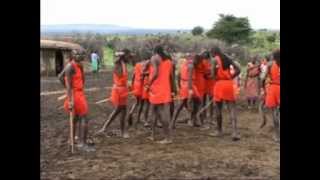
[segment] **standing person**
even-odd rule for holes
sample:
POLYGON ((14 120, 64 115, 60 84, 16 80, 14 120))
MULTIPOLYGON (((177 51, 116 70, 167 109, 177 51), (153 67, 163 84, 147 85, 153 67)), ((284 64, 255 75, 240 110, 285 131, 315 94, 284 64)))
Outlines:
POLYGON ((83 71, 83 66, 81 63, 84 59, 85 55, 84 51, 77 52, 72 50, 72 57, 71 61, 67 64, 65 68, 61 74, 59 74, 59 78, 62 83, 67 89, 67 97, 64 103, 64 108, 67 113, 73 112, 74 116, 75 117, 73 121, 75 129, 73 133, 74 137, 78 128, 80 137, 77 146, 80 150, 89 152, 91 151, 95 151, 95 148, 87 143, 88 131, 88 123, 89 119, 87 119, 88 109, 87 101, 84 92, 84 87, 85 79, 83 71))
POLYGON ((248 104, 248 109, 251 109, 252 105, 254 107, 258 98, 259 90, 259 80, 260 68, 258 63, 257 62, 256 58, 255 58, 250 62, 249 62, 247 67, 247 71, 244 84, 245 91, 248 104))
MULTIPOLYGON (((132 116, 136 109, 140 107, 141 107, 142 97, 143 82, 142 79, 142 62, 138 62, 134 64, 134 70, 132 78, 132 83, 131 88, 132 86, 132 92, 136 99, 136 102, 133 104, 131 109, 128 115, 128 119, 127 121, 131 127, 132 123, 132 116)), ((141 121, 140 120, 140 115, 139 113, 137 122, 141 121)))
MULTIPOLYGON (((234 85, 233 83, 234 93, 235 99, 238 100, 240 95, 240 74, 233 79, 234 85)), ((232 76, 233 75, 235 74, 235 70, 233 66, 231 64, 230 68, 230 72, 232 76)), ((238 65, 239 68, 241 66, 239 62, 235 61, 233 62, 238 65)))
POLYGON ((138 108, 138 113, 137 120, 135 124, 135 128, 140 122, 140 120, 141 114, 143 110, 144 105, 146 105, 146 111, 144 115, 146 122, 148 115, 149 108, 148 97, 148 93, 145 91, 144 86, 147 82, 146 73, 145 75, 146 69, 146 65, 151 57, 151 53, 146 52, 142 52, 141 61, 135 64, 134 73, 132 79, 133 94, 134 94, 136 98, 136 102, 132 107, 131 111, 129 112, 128 119, 129 125, 132 121, 132 115, 134 111, 138 108))
POLYGON ((149 73, 150 63, 151 53, 147 53, 145 56, 145 59, 147 59, 143 61, 142 72, 143 87, 142 92, 142 103, 139 111, 140 115, 142 110, 145 105, 144 118, 144 126, 147 127, 149 126, 150 119, 148 115, 149 113, 150 104, 149 99, 149 93, 147 88, 149 87, 149 73))
MULTIPOLYGON (((166 48, 167 50, 166 52, 165 50, 165 55, 167 59, 169 59, 172 63, 173 78, 174 82, 172 85, 175 86, 175 81, 176 77, 174 76, 176 76, 175 71, 176 73, 176 59, 173 59, 169 52, 170 50, 170 48, 166 48)), ((172 119, 175 107, 174 100, 172 100, 170 104, 170 119, 172 119)), ((172 91, 173 90, 175 91, 172 93, 172 97, 173 99, 176 93, 176 87, 171 87, 172 91)))
POLYGON ((169 127, 170 115, 170 104, 172 100, 172 88, 174 83, 172 62, 167 58, 162 47, 158 45, 154 49, 153 55, 151 58, 151 64, 149 70, 150 74, 149 75, 150 80, 149 81, 149 100, 152 106, 152 110, 154 117, 152 138, 154 141, 154 137, 155 127, 158 119, 161 123, 165 134, 165 139, 159 142, 159 143, 163 144, 172 143, 171 134, 169 127))
POLYGON ((275 130, 275 134, 274 139, 276 142, 280 142, 280 49, 278 49, 273 52, 272 56, 272 61, 268 63, 267 67, 267 71, 262 76, 262 80, 265 80, 269 75, 270 80, 270 84, 268 88, 266 89, 265 104, 267 108, 272 110, 272 114, 275 130))
MULTIPOLYGON (((204 95, 202 107, 204 107, 205 106, 207 102, 207 98, 208 98, 210 105, 209 110, 210 118, 214 117, 213 116, 213 103, 210 103, 210 102, 213 97, 213 90, 215 82, 212 78, 212 60, 209 51, 204 51, 202 54, 203 61, 205 68, 205 75, 204 75, 206 82, 205 95, 204 95)), ((204 111, 204 114, 206 114, 206 111, 204 111)))
POLYGON ((214 77, 215 81, 213 92, 213 99, 217 107, 216 109, 217 119, 217 132, 209 134, 216 137, 222 136, 222 118, 223 120, 222 113, 223 103, 225 103, 229 112, 232 123, 233 128, 232 139, 235 141, 240 139, 237 128, 237 119, 235 105, 235 99, 233 85, 233 79, 240 74, 240 67, 229 58, 225 54, 221 52, 220 48, 216 47, 211 49, 211 53, 214 58, 213 63, 213 71, 212 73, 214 77), (230 64, 234 67, 235 72, 232 76, 230 70, 230 64))
MULTIPOLYGON (((201 60, 200 61, 195 67, 195 77, 196 75, 195 83, 199 93, 200 99, 200 101, 197 100, 193 102, 200 105, 197 105, 203 108, 205 105, 204 98, 205 100, 206 88, 206 80, 205 76, 206 72, 205 60, 200 56, 201 60)), ((205 112, 207 111, 204 111, 204 112, 200 114, 200 118, 201 126, 202 124, 203 126, 206 113, 205 112)))
POLYGON ((101 133, 105 131, 106 128, 108 128, 115 118, 120 114, 120 125, 121 137, 125 138, 129 138, 129 136, 125 129, 125 123, 127 110, 128 88, 127 82, 128 78, 127 66, 126 65, 132 57, 130 51, 127 49, 123 49, 119 54, 114 63, 113 78, 113 85, 111 95, 111 100, 112 104, 115 108, 103 125, 103 127, 96 133, 101 133))
POLYGON ((268 65, 270 58, 270 56, 268 55, 263 59, 262 59, 260 67, 260 86, 259 84, 260 90, 260 94, 259 99, 260 97, 259 108, 259 112, 262 117, 263 122, 262 123, 260 127, 261 128, 263 128, 265 126, 267 119, 266 115, 267 109, 265 106, 265 99, 268 86, 269 88, 270 82, 270 77, 267 76, 265 79, 264 76, 267 72, 268 65))
POLYGON ((99 64, 99 57, 96 51, 95 51, 91 53, 91 65, 92 71, 93 73, 97 73, 98 72, 99 64))
MULTIPOLYGON (((173 116, 173 120, 171 122, 171 126, 170 124, 171 129, 175 129, 176 122, 177 118, 183 107, 188 108, 186 109, 191 108, 189 103, 187 102, 194 101, 198 101, 196 100, 197 98, 199 102, 200 97, 199 93, 195 84, 195 75, 194 66, 197 65, 200 61, 200 56, 196 55, 198 56, 192 57, 190 56, 183 60, 180 67, 180 72, 178 76, 179 84, 179 94, 180 102, 181 102, 173 116)), ((190 115, 189 125, 198 126, 196 123, 196 117, 197 109, 195 108, 194 107, 190 115)))

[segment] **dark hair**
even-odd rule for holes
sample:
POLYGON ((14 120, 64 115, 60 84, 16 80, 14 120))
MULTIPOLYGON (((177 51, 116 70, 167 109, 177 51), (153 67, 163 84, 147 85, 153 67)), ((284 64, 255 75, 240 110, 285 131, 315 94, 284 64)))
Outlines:
POLYGON ((193 56, 193 60, 195 64, 198 64, 200 61, 202 57, 201 55, 197 54, 193 56))
POLYGON ((210 52, 209 51, 205 51, 201 54, 203 58, 208 59, 210 58, 210 52))
POLYGON ((267 62, 270 60, 270 55, 266 55, 265 58, 267 62))
POLYGON ((222 63, 222 67, 224 71, 225 70, 229 68, 231 64, 232 60, 223 53, 221 51, 219 47, 213 47, 215 48, 211 48, 211 52, 213 56, 217 56, 218 55, 221 59, 222 63))
POLYGON ((126 55, 130 54, 131 51, 129 49, 125 48, 121 51, 125 53, 123 54, 126 55))
POLYGON ((154 54, 158 54, 160 57, 164 59, 168 57, 167 56, 164 51, 163 47, 159 45, 158 45, 154 48, 153 52, 154 54))
POLYGON ((151 52, 147 50, 143 50, 141 53, 141 59, 146 60, 146 59, 150 59, 152 55, 152 53, 151 52))
POLYGON ((273 54, 273 58, 280 67, 280 49, 278 49, 274 51, 273 54))

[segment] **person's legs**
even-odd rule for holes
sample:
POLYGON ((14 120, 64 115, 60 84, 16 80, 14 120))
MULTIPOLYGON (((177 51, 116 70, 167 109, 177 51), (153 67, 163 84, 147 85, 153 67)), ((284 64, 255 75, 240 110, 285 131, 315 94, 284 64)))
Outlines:
POLYGON ((174 112, 175 105, 173 99, 172 102, 170 104, 170 121, 172 119, 174 112))
POLYGON ((168 104, 163 104, 159 105, 158 114, 159 119, 158 119, 161 123, 163 127, 165 137, 166 138, 158 143, 164 144, 171 143, 172 141, 171 136, 171 132, 169 127, 170 111, 170 103, 168 104))
POLYGON ((79 139, 80 135, 80 118, 77 116, 75 116, 73 122, 73 133, 75 141, 74 140, 75 144, 79 139))
POLYGON ((95 148, 92 146, 88 146, 87 140, 88 132, 88 121, 85 116, 81 116, 83 117, 80 117, 80 125, 81 123, 79 143, 77 146, 82 150, 90 152, 91 151, 95 151, 95 148))
POLYGON ((121 112, 121 108, 120 107, 116 107, 115 111, 114 109, 113 111, 108 118, 104 123, 102 127, 96 134, 102 133, 106 130, 105 129, 109 127, 109 126, 120 112, 121 112))
POLYGON ((141 113, 142 113, 145 102, 146 101, 141 99, 140 101, 140 105, 138 111, 137 120, 135 124, 136 129, 137 127, 137 126, 140 122, 141 113))
POLYGON ((265 102, 263 99, 261 102, 260 100, 259 107, 259 114, 261 118, 262 116, 262 123, 259 128, 261 129, 265 126, 267 122, 267 117, 266 115, 267 111, 266 113, 267 109, 265 107, 265 102))
POLYGON ((140 100, 137 96, 136 98, 136 101, 132 106, 130 111, 129 112, 127 120, 128 121, 128 125, 131 126, 132 126, 133 123, 132 118, 133 114, 138 106, 139 106, 140 102, 140 100))
POLYGON ((125 121, 127 110, 127 109, 126 105, 122 106, 119 108, 121 109, 120 116, 120 132, 121 132, 120 136, 124 138, 128 138, 129 136, 125 128, 125 122, 127 121, 125 121))
MULTIPOLYGON (((213 117, 213 103, 211 103, 211 101, 209 101, 210 105, 209 110, 209 114, 211 120, 213 117)), ((213 99, 212 95, 211 97, 210 95, 209 98, 210 100, 213 99)))
MULTIPOLYGON (((197 117, 198 110, 200 105, 201 107, 201 101, 197 98, 193 98, 193 103, 194 101, 193 106, 191 116, 193 126, 195 127, 199 127, 200 126, 197 122, 198 118, 197 117)), ((201 118, 202 118, 200 113, 200 117, 201 124, 203 124, 203 120, 201 118)))
POLYGON ((222 136, 222 114, 223 102, 221 101, 219 102, 215 102, 217 106, 216 107, 216 112, 217 128, 217 132, 209 134, 216 137, 218 137, 222 136))
POLYGON ((280 141, 280 130, 279 117, 277 116, 278 114, 276 106, 275 108, 272 108, 272 113, 274 125, 275 134, 274 139, 277 143, 278 142, 280 141))
POLYGON ((157 116, 159 116, 158 109, 158 105, 152 104, 151 107, 152 105, 151 109, 152 107, 152 120, 153 118, 152 125, 152 133, 150 138, 148 139, 151 139, 153 142, 155 139, 155 132, 157 121, 159 117, 157 116))
POLYGON ((150 107, 150 102, 149 104, 148 100, 144 100, 144 101, 146 105, 144 113, 144 119, 145 123, 144 126, 149 126, 149 123, 150 121, 148 116, 150 107))
MULTIPOLYGON (((209 95, 205 94, 204 94, 201 105, 200 109, 205 107, 207 102, 207 96, 209 95)), ((207 110, 205 109, 202 114, 202 117, 205 118, 207 117, 207 110)))
POLYGON ((237 127, 237 119, 236 115, 235 102, 229 101, 227 103, 226 101, 227 108, 229 112, 230 116, 230 117, 232 124, 233 129, 232 138, 234 141, 239 140, 240 140, 240 138, 237 127))
POLYGON ((177 118, 180 113, 182 109, 186 104, 187 103, 187 99, 183 99, 177 109, 175 113, 174 114, 172 121, 171 119, 170 127, 171 129, 175 129, 176 127, 176 122, 177 118))

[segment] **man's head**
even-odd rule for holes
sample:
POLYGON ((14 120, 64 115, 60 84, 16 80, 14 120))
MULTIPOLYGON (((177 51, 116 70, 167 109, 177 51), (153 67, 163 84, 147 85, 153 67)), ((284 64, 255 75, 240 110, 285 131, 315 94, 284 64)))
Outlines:
POLYGON ((202 52, 201 56, 205 59, 210 59, 210 52, 209 51, 205 51, 203 52, 202 52))
POLYGON ((77 51, 74 49, 73 49, 70 54, 70 59, 72 59, 70 60, 75 59, 76 55, 77 55, 77 51))
POLYGON ((117 52, 114 54, 120 58, 117 58, 118 63, 119 61, 123 61, 124 63, 128 63, 132 57, 132 55, 129 49, 125 48, 126 49, 123 49, 119 52, 117 52))
POLYGON ((86 55, 85 50, 78 50, 77 52, 76 50, 75 60, 76 62, 80 62, 84 60, 85 60, 86 55))
POLYGON ((195 65, 199 64, 201 61, 202 56, 198 54, 195 54, 193 57, 193 61, 195 65))
POLYGON ((162 46, 160 45, 158 45, 154 48, 153 53, 154 54, 158 54, 161 58, 165 58, 166 56, 166 55, 162 46))
POLYGON ((217 46, 212 48, 211 49, 210 51, 212 56, 221 55, 221 51, 219 47, 217 46))
POLYGON ((279 66, 280 64, 280 49, 275 49, 277 50, 274 50, 272 54, 273 58, 279 66))

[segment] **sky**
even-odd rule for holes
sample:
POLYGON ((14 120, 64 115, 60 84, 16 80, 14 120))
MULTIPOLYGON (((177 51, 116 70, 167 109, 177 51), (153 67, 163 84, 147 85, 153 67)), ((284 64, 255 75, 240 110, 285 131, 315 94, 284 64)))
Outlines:
POLYGON ((41 0, 41 25, 60 24, 111 24, 129 27, 138 28, 176 29, 190 29, 199 25, 209 30, 218 19, 220 14, 232 14, 238 17, 248 17, 252 28, 255 29, 260 29, 264 28, 280 30, 280 0, 192 0, 41 0))

